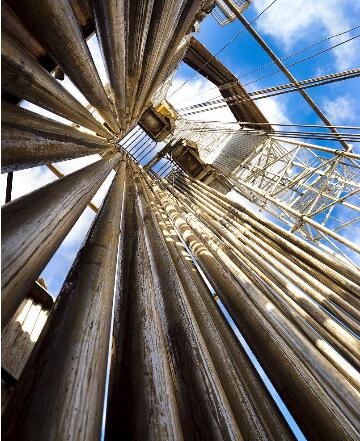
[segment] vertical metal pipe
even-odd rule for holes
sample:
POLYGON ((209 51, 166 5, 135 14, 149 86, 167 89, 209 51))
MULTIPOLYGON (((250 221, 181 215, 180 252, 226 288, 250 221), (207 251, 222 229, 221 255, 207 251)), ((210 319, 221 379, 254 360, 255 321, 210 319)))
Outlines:
POLYGON ((178 440, 183 439, 165 339, 159 316, 159 310, 155 302, 155 288, 152 281, 150 263, 146 250, 140 217, 136 209, 134 184, 129 171, 128 184, 124 202, 124 216, 122 225, 118 263, 118 273, 114 306, 114 317, 107 411, 105 433, 105 439, 109 441, 123 439, 142 439, 157 440, 161 439, 178 440))
POLYGON ((117 135, 121 131, 112 110, 111 104, 107 97, 89 50, 69 0, 59 0, 55 2, 51 0, 46 0, 39 3, 29 0, 20 2, 11 1, 13 8, 32 31, 43 46, 88 100, 97 110, 117 135))
MULTIPOLYGON (((244 236, 236 229, 232 233, 217 222, 212 210, 195 201, 189 194, 185 197, 173 188, 168 188, 176 197, 183 202, 185 211, 193 213, 210 230, 222 240, 215 239, 217 245, 231 260, 234 265, 245 273, 256 283, 260 280, 260 290, 264 283, 270 288, 267 295, 271 301, 278 305, 286 317, 297 324, 324 356, 326 356, 355 387, 359 387, 360 377, 353 366, 358 367, 358 359, 359 345, 356 337, 349 333, 344 324, 348 325, 347 320, 338 322, 334 320, 333 316, 327 312, 325 303, 324 309, 304 295, 292 282, 289 272, 284 272, 273 258, 268 264, 264 258, 264 254, 259 247, 255 247, 251 241, 244 241, 244 236), (327 341, 338 349, 338 354, 330 350, 327 341), (344 357, 350 359, 353 367, 344 357), (254 272, 258 277, 252 278, 254 272), (312 328, 305 325, 305 323, 309 323, 312 328), (313 333, 312 327, 318 332, 313 333), (272 291, 278 294, 273 296, 272 291), (292 312, 294 308, 297 313, 292 312)), ((237 278, 237 270, 232 266, 228 268, 237 278)), ((356 326, 356 322, 351 320, 349 324, 350 330, 352 325, 356 326)), ((341 319, 350 319, 350 317, 341 315, 341 319)), ((209 237, 208 242, 212 241, 209 237)))
MULTIPOLYGON (((287 405, 292 412, 307 436, 322 437, 325 432, 327 438, 335 440, 345 435, 350 439, 357 439, 359 431, 356 408, 357 394, 350 384, 340 376, 329 363, 282 314, 243 273, 241 283, 233 278, 212 254, 216 248, 207 248, 208 241, 199 240, 190 227, 182 218, 179 211, 174 205, 174 199, 167 195, 155 184, 154 189, 158 194, 165 210, 184 240, 193 252, 203 270, 260 361, 287 405), (337 397, 338 412, 335 416, 333 404, 334 392, 337 397), (322 421, 320 430, 319 421, 322 421)), ((227 258, 221 254, 220 259, 227 258)))
POLYGON ((113 137, 100 122, 95 119, 74 97, 41 66, 35 58, 34 58, 4 31, 2 31, 2 87, 8 92, 25 99, 50 111, 85 127, 106 138, 111 138, 113 137))
POLYGON ((123 159, 101 208, 91 227, 86 239, 75 260, 65 281, 48 322, 36 354, 23 374, 19 385, 3 418, 5 428, 4 439, 15 439, 45 441, 62 439, 73 440, 100 440, 102 421, 112 309, 123 200, 126 184, 126 165, 123 159))
MULTIPOLYGON (((107 142, 104 138, 92 135, 83 131, 81 131, 72 126, 63 124, 59 122, 15 105, 2 101, 1 104, 1 122, 7 126, 22 129, 35 134, 53 139, 64 140, 64 139, 85 145, 95 147, 103 147, 107 142)), ((112 145, 108 144, 109 148, 112 145)))
POLYGON ((151 208, 147 203, 138 173, 135 173, 134 179, 137 192, 138 205, 144 232, 146 248, 150 261, 152 278, 155 288, 155 298, 168 345, 168 355, 173 371, 173 379, 183 432, 186 439, 191 439, 197 436, 203 439, 217 439, 221 440, 242 439, 240 432, 216 371, 190 306, 186 298, 184 288, 174 267, 151 208))
POLYGON ((112 169, 122 156, 118 153, 108 156, 82 169, 68 175, 29 194, 13 201, 2 208, 2 327, 6 324, 18 307, 31 285, 41 272, 83 211, 112 169))
POLYGON ((190 303, 195 319, 199 326, 219 376, 242 436, 246 439, 262 440, 269 439, 278 439, 279 433, 283 439, 293 439, 285 422, 250 362, 247 356, 239 344, 216 304, 198 271, 195 267, 190 256, 186 251, 177 234, 162 208, 159 198, 156 193, 151 192, 151 181, 144 184, 149 202, 153 206, 156 217, 172 259, 185 290, 186 297, 190 303))
POLYGON ((115 109, 117 113, 119 123, 121 128, 125 129, 127 126, 126 94, 128 86, 127 75, 127 40, 134 37, 127 34, 129 29, 126 29, 125 22, 128 11, 128 2, 113 0, 104 1, 92 0, 89 3, 100 47, 107 72, 113 96, 115 109))
POLYGON ((2 123, 1 130, 1 135, 2 139, 1 146, 1 156, 2 154, 1 168, 2 172, 14 171, 65 160, 91 155, 105 151, 109 149, 111 145, 104 142, 102 146, 88 146, 81 143, 81 141, 77 142, 73 142, 65 139, 61 140, 41 136, 22 129, 11 127, 2 123))

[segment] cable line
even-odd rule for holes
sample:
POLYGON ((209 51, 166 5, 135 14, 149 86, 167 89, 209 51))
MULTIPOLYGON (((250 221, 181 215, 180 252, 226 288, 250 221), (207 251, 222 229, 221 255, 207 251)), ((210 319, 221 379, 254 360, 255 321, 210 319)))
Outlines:
MULTIPOLYGON (((288 59, 305 51, 321 43, 334 38, 351 32, 356 29, 360 28, 360 24, 349 29, 322 39, 315 42, 311 43, 307 46, 297 51, 279 58, 279 60, 283 60, 288 59)), ((179 101, 182 102, 192 99, 196 96, 198 96, 216 89, 222 90, 231 87, 232 83, 229 86, 227 82, 226 84, 212 87, 204 91, 198 93, 189 98, 179 101)), ((247 76, 253 73, 275 64, 273 60, 270 62, 262 65, 252 70, 237 76, 237 79, 247 76)), ((260 78, 257 79, 253 81, 258 81, 260 78)), ((250 82, 246 84, 251 84, 250 82)))
MULTIPOLYGON (((236 95, 226 98, 221 97, 206 101, 182 108, 176 110, 179 112, 194 109, 201 107, 204 112, 210 105, 220 105, 220 107, 226 107, 230 101, 230 103, 235 101, 237 103, 256 100, 291 92, 299 90, 331 83, 357 77, 360 75, 360 68, 345 71, 304 80, 293 83, 288 83, 259 90, 248 93, 247 97, 240 95, 236 95)), ((196 113, 200 113, 200 111, 188 113, 189 114, 196 113)))
MULTIPOLYGON (((176 93, 186 84, 196 76, 199 72, 202 69, 209 64, 209 61, 205 62, 200 68, 195 71, 193 75, 189 78, 174 91, 169 97, 170 98, 176 93)), ((239 35, 243 33, 246 29, 244 26, 238 33, 233 36, 231 40, 226 43, 221 49, 214 54, 214 58, 218 55, 236 39, 239 35)), ((250 23, 252 24, 266 12, 277 0, 273 0, 270 4, 253 19, 250 23)))

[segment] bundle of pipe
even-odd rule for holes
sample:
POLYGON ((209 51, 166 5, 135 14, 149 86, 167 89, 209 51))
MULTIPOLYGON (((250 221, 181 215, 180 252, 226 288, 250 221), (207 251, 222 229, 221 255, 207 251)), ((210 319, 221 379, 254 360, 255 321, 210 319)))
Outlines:
POLYGON ((146 107, 150 104, 150 100, 157 87, 167 76, 177 54, 177 50, 184 37, 190 32, 195 21, 202 18, 203 10, 207 10, 213 2, 201 0, 192 1, 183 0, 166 2, 154 1, 99 2, 91 1, 91 8, 96 30, 108 75, 117 114, 121 126, 125 131, 134 126, 146 107))
POLYGON ((359 273, 332 257, 316 249, 300 239, 244 208, 229 201, 221 194, 199 182, 179 175, 174 188, 166 184, 169 194, 156 185, 152 187, 164 209, 197 259, 199 264, 259 359, 266 366, 268 374, 307 436, 321 437, 319 432, 328 439, 354 439, 358 436, 359 422, 357 409, 359 381, 359 343, 358 339, 359 273), (337 407, 338 415, 333 415, 334 399, 337 407))
POLYGON ((2 326, 3 328, 13 315, 31 286, 38 277, 84 210, 113 168, 117 166, 122 155, 116 151, 109 151, 100 160, 24 196, 4 205, 2 209, 2 236, 1 253, 2 273, 1 288, 2 326))
POLYGON ((2 158, 1 164, 2 172, 7 172, 75 158, 99 153, 103 153, 114 146, 105 139, 89 134, 40 115, 6 102, 2 102, 1 148, 2 158))
MULTIPOLYGON (((358 343, 354 336, 358 331, 359 275, 355 271, 263 218, 228 200, 221 194, 203 184, 179 175, 171 187, 165 181, 159 184, 128 159, 115 154, 106 168, 121 164, 104 203, 70 271, 35 352, 25 370, 4 415, 4 439, 49 440, 61 437, 68 439, 100 439, 111 321, 113 329, 106 425, 106 439, 155 439, 169 438, 234 439, 292 439, 290 431, 253 367, 240 346, 181 241, 185 242, 307 437, 314 439, 359 439, 358 402, 359 398, 358 343)), ((20 199, 10 214, 17 217, 13 229, 23 232, 24 221, 20 215, 32 214, 29 224, 41 219, 32 196, 25 196, 31 207, 20 199)), ((33 278, 37 273, 33 263, 43 256, 46 243, 54 250, 54 236, 61 235, 43 227, 44 235, 40 234, 40 252, 29 249, 35 256, 20 274, 33 278)), ((34 237, 28 228, 13 255, 26 251, 34 237)), ((100 173, 99 165, 92 165, 80 172, 79 176, 90 171, 100 173)), ((25 263, 12 260, 9 268, 16 270, 25 263)), ((56 212, 45 227, 54 227, 58 218, 56 212)), ((59 187, 58 181, 49 186, 54 197, 59 187)), ((38 196, 46 193, 41 189, 34 193, 38 196)), ((55 196, 48 205, 59 202, 55 196)))
POLYGON ((93 105, 115 133, 119 135, 120 129, 110 102, 107 97, 88 47, 84 38, 79 24, 69 0, 62 0, 58 1, 46 0, 39 2, 28 0, 22 1, 8 0, 10 5, 26 26, 46 50, 52 58, 69 77, 89 102, 93 105))
POLYGON ((9 35, 4 28, 2 31, 2 88, 7 92, 19 97, 27 100, 54 113, 78 124, 108 139, 113 138, 113 135, 83 106, 48 72, 43 68, 37 60, 9 35))
POLYGON ((254 368, 233 334, 170 224, 165 212, 158 204, 145 179, 138 168, 122 160, 109 192, 67 277, 46 327, 3 416, 3 436, 5 440, 100 439, 113 298, 114 294, 114 320, 108 410, 105 439, 229 439, 290 440, 293 436, 254 368))

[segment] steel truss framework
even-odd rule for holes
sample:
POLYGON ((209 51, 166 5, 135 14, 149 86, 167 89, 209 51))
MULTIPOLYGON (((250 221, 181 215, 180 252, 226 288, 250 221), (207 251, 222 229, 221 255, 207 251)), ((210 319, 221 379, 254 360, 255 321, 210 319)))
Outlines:
POLYGON ((348 245, 350 249, 359 251, 357 245, 346 240, 359 231, 360 209, 359 201, 360 183, 360 155, 353 154, 338 150, 308 144, 269 137, 232 173, 230 178, 240 193, 289 226, 292 231, 298 231, 307 239, 315 243, 322 241, 348 259, 346 253, 338 244, 348 245), (340 216, 336 213, 341 210, 340 216), (342 233, 340 238, 338 232, 342 233))

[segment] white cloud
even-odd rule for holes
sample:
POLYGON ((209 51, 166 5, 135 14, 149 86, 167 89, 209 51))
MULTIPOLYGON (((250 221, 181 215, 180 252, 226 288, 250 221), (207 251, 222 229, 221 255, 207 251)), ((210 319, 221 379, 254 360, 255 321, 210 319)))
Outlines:
POLYGON ((348 123, 357 120, 357 114, 354 108, 355 106, 354 102, 348 97, 344 96, 342 96, 332 99, 325 99, 323 103, 323 107, 326 114, 332 123, 336 124, 343 123, 348 123))
POLYGON ((287 112, 286 106, 283 100, 281 103, 280 100, 272 97, 261 100, 256 101, 256 104, 270 123, 287 124, 291 122, 286 116, 287 112))
MULTIPOLYGON (((333 35, 344 31, 354 26, 355 10, 359 8, 359 4, 350 0, 278 0, 256 23, 256 28, 263 34, 269 35, 283 45, 285 52, 289 52, 299 43, 304 46, 311 42, 327 36, 333 35)), ((337 68, 342 69, 352 67, 356 59, 359 48, 359 43, 353 40, 328 53, 325 57, 334 54, 337 68)), ((255 10, 259 13, 269 4, 268 0, 255 0, 254 3, 255 10)), ((330 44, 334 44, 349 38, 349 34, 330 40, 330 44)), ((317 48, 313 48, 309 53, 315 52, 317 48)))
MULTIPOLYGON (((180 77, 174 79, 173 83, 169 90, 167 98, 170 103, 177 109, 191 105, 195 103, 206 101, 215 98, 221 97, 219 90, 213 83, 203 77, 191 80, 183 86, 185 79, 180 77), (177 92, 173 95, 172 95, 175 91, 177 92)), ((216 110, 199 113, 184 117, 188 119, 202 121, 211 121, 234 122, 236 121, 232 113, 227 106, 216 110)))

